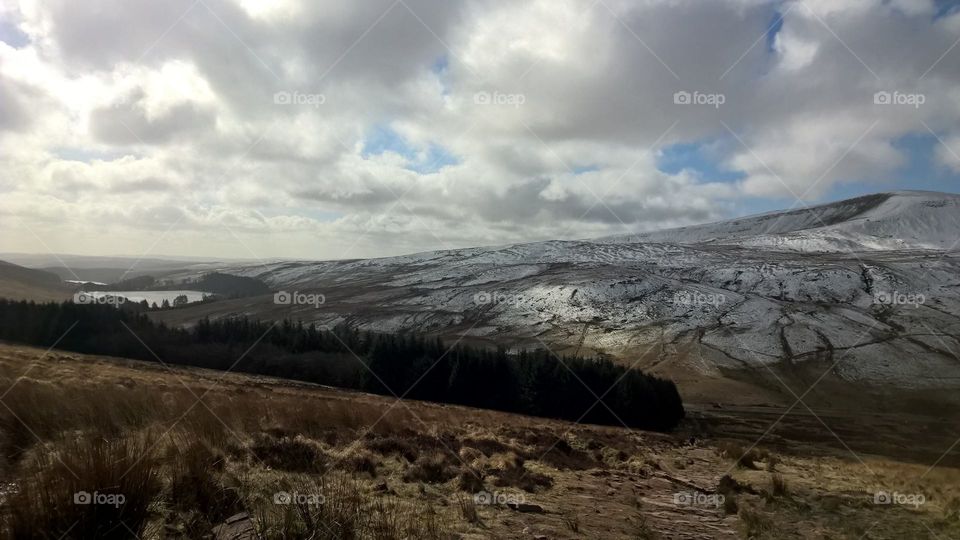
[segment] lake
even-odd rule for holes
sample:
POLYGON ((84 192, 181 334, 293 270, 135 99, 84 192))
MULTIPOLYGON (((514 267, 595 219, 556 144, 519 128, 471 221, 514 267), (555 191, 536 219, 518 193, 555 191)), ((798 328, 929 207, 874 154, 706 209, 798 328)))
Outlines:
POLYGON ((100 298, 106 296, 121 296, 127 299, 128 302, 133 302, 138 303, 145 299, 151 305, 155 302, 159 307, 165 299, 172 304, 175 298, 181 295, 186 295, 189 303, 201 301, 204 295, 211 295, 211 293, 201 291, 189 290, 162 290, 160 291, 89 291, 85 293, 95 298, 100 298))

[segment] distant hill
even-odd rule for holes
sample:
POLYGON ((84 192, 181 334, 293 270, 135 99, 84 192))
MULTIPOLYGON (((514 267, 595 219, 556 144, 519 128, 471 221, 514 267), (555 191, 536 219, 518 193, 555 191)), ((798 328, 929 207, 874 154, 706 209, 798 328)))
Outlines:
POLYGON ((0 260, 0 297, 21 300, 48 301, 57 301, 69 299, 73 289, 63 282, 60 277, 53 273, 44 271, 27 268, 0 260))
POLYGON ((96 282, 108 284, 130 279, 141 278, 145 276, 165 275, 161 272, 133 269, 132 271, 129 267, 101 268, 80 268, 57 266, 45 267, 39 269, 56 275, 65 281, 70 280, 96 282))

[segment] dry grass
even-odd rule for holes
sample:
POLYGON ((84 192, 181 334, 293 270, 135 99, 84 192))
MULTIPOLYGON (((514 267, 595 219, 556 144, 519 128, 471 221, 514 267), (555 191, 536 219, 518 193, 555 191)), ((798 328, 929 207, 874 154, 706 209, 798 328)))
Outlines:
POLYGON ((750 506, 741 506, 738 513, 740 521, 742 533, 745 538, 768 538, 774 529, 774 522, 766 515, 754 507, 750 506))
POLYGON ((780 497, 784 497, 788 495, 788 489, 787 482, 781 474, 772 474, 771 477, 771 489, 774 496, 780 497))
POLYGON ((20 489, 6 501, 5 533, 8 537, 20 539, 60 537, 118 539, 142 534, 148 521, 150 505, 161 492, 160 467, 157 461, 146 456, 149 440, 86 439, 61 441, 52 451, 34 453, 35 457, 25 464, 20 477, 20 489))
POLYGON ((469 523, 474 524, 479 524, 480 522, 479 516, 475 502, 472 496, 468 496, 458 495, 456 500, 462 517, 469 523))
POLYGON ((266 466, 283 471, 306 473, 323 473, 326 469, 329 458, 319 449, 315 443, 300 437, 285 437, 277 438, 264 434, 258 434, 249 448, 253 457, 266 466))
POLYGON ((491 461, 491 473, 494 478, 493 484, 498 487, 515 487, 531 493, 535 492, 539 489, 547 489, 553 485, 553 479, 548 475, 531 470, 527 467, 524 459, 513 453, 495 456, 499 458, 491 461))
POLYGON ((298 538, 323 539, 364 538, 382 539, 411 538, 438 539, 443 537, 446 528, 437 514, 422 506, 394 499, 374 497, 365 493, 360 484, 343 475, 291 482, 283 485, 285 490, 292 498, 289 504, 270 504, 269 500, 261 501, 258 521, 261 526, 261 534, 267 538, 298 538))
POLYGON ((0 385, 11 390, 0 400, 0 473, 16 490, 0 485, 0 537, 24 538, 57 537, 76 521, 73 537, 129 537, 115 530, 128 528, 142 538, 202 538, 232 514, 246 512, 263 538, 441 538, 453 533, 474 537, 514 537, 524 528, 547 537, 667 537, 679 531, 697 537, 791 537, 787 531, 807 530, 838 537, 922 537, 932 531, 943 538, 960 534, 960 471, 940 467, 924 477, 927 466, 871 457, 863 465, 843 453, 809 456, 751 448, 752 440, 688 441, 688 437, 625 431, 414 402, 405 411, 383 398, 255 377, 185 369, 171 373, 157 365, 52 353, 38 362, 42 350, 0 347, 0 385), (670 478, 725 495, 723 507, 706 509, 672 504, 674 492, 687 489, 670 478), (872 491, 876 489, 925 494, 930 502, 920 509, 872 505, 872 491), (482 491, 519 498, 543 507, 543 512, 519 513, 502 504, 476 506, 472 494, 482 491), (123 509, 71 504, 74 491, 127 495, 123 509), (287 504, 274 504, 277 492, 306 495, 287 504))
POLYGON ((408 482, 421 482, 434 484, 439 483, 444 483, 454 478, 459 474, 459 470, 457 466, 451 462, 450 456, 437 453, 435 454, 421 456, 412 464, 408 468, 403 478, 408 482))
POLYGON ((169 464, 167 495, 171 511, 167 517, 168 524, 176 526, 188 537, 199 537, 209 532, 213 527, 232 515, 242 510, 242 503, 236 489, 231 489, 224 480, 226 457, 198 441, 189 442, 185 441, 181 444, 169 446, 165 462, 169 464))

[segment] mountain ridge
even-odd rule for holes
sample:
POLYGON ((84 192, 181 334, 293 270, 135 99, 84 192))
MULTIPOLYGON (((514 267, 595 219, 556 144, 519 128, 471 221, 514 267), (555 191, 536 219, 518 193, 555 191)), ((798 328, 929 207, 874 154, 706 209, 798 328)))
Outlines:
MULTIPOLYGON (((261 279, 275 290, 321 293, 326 300, 319 306, 275 305, 271 297, 258 297, 175 310, 155 315, 170 324, 188 324, 198 318, 243 314, 272 320, 290 318, 327 326, 344 324, 363 330, 399 332, 414 328, 452 341, 460 339, 497 346, 535 348, 612 357, 677 380, 682 391, 698 393, 705 381, 735 380, 739 392, 745 383, 787 399, 779 382, 766 375, 773 369, 782 380, 814 381, 824 372, 844 384, 935 390, 960 387, 960 360, 949 351, 960 349, 960 260, 952 251, 916 247, 932 239, 955 240, 960 234, 960 195, 910 193, 827 205, 833 225, 810 230, 761 235, 751 222, 750 234, 721 242, 637 241, 552 241, 439 251, 375 259, 339 261, 294 261, 221 267, 219 271, 261 279)), ((786 218, 788 229, 813 218, 794 213, 786 218)), ((707 400, 718 391, 710 388, 697 395, 707 400)))
POLYGON ((593 241, 605 243, 664 241, 675 243, 730 243, 760 247, 784 247, 797 250, 830 251, 848 251, 852 248, 867 249, 948 249, 951 244, 946 236, 930 230, 930 221, 943 218, 950 209, 954 210, 951 233, 960 230, 960 213, 954 211, 960 207, 960 195, 942 192, 901 190, 866 195, 804 208, 770 212, 705 224, 626 235, 617 235, 599 238, 593 241), (874 222, 888 223, 896 219, 904 220, 908 214, 920 211, 926 208, 947 208, 946 212, 934 210, 935 216, 923 215, 913 221, 914 231, 895 231, 874 222), (785 242, 768 241, 770 235, 787 235, 791 241, 785 242), (829 233, 845 241, 829 243, 829 233), (902 242, 898 245, 882 239, 893 238, 902 242), (774 222, 765 228, 761 226, 770 221, 774 222), (906 234, 919 232, 924 234, 906 234))

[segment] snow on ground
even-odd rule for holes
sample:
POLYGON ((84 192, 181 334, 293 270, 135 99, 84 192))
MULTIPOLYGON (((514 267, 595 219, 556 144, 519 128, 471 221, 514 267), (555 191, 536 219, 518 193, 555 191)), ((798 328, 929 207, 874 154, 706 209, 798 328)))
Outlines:
POLYGON ((960 237, 960 195, 921 192, 896 192, 867 196, 816 207, 748 217, 715 224, 586 241, 555 241, 433 252, 358 261, 283 262, 225 268, 221 271, 260 278, 276 289, 321 291, 328 302, 312 315, 316 320, 346 322, 366 329, 386 331, 455 329, 458 335, 485 336, 505 341, 588 348, 619 356, 646 346, 688 351, 704 373, 714 373, 718 367, 737 369, 821 361, 839 376, 867 383, 889 383, 911 387, 960 386, 960 343, 954 336, 960 336, 960 259, 948 250, 960 237))

